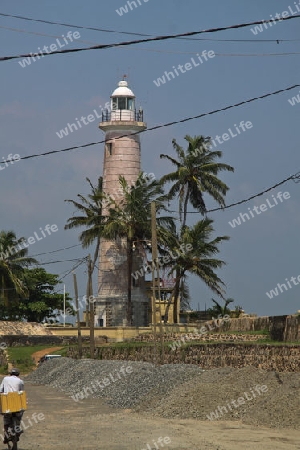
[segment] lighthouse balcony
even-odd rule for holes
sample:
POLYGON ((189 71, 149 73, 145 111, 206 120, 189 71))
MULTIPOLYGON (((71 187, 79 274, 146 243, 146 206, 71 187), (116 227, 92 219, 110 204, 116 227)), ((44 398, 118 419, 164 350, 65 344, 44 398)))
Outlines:
POLYGON ((129 121, 139 122, 143 122, 143 111, 141 110, 138 111, 134 110, 118 109, 116 109, 111 111, 107 110, 102 111, 102 122, 124 121, 128 122, 129 121))

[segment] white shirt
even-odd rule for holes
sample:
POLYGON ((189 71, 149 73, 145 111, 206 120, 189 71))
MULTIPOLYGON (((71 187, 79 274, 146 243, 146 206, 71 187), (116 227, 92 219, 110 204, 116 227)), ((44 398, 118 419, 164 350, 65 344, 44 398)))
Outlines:
POLYGON ((0 386, 0 393, 4 393, 6 394, 9 392, 16 392, 23 391, 24 389, 24 385, 23 380, 22 380, 18 377, 14 375, 10 375, 12 376, 5 376, 0 386))

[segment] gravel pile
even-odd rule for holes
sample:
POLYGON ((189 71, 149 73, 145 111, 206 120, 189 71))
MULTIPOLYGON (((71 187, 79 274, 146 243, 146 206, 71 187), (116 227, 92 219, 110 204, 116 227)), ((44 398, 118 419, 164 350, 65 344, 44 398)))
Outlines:
POLYGON ((44 363, 25 380, 37 384, 47 384, 63 391, 77 401, 87 397, 104 398, 113 407, 133 409, 137 412, 168 418, 211 420, 240 420, 246 424, 280 428, 293 428, 300 429, 300 373, 281 373, 264 371, 250 366, 241 369, 225 368, 204 371, 196 365, 167 365, 156 367, 149 363, 132 361, 82 360, 74 360, 67 358, 58 358, 44 363))
MULTIPOLYGON (((179 418, 184 419, 191 418, 209 421, 214 420, 240 420, 245 424, 278 428, 290 428, 300 429, 300 373, 280 373, 263 371, 249 366, 241 369, 228 368, 216 369, 205 372, 202 376, 182 384, 178 390, 174 390, 165 398, 156 401, 155 406, 151 408, 151 414, 167 418, 179 418), (263 391, 257 387, 266 386, 263 391)), ((139 406, 139 410, 149 411, 146 397, 144 402, 139 406)))
POLYGON ((99 398, 105 398, 110 405, 121 408, 131 408, 140 403, 145 396, 152 398, 160 398, 172 390, 179 384, 186 382, 191 379, 196 379, 202 375, 203 370, 194 365, 167 365, 156 367, 149 363, 133 361, 128 362, 107 360, 74 360, 67 358, 57 358, 44 363, 35 371, 26 377, 26 381, 36 384, 45 384, 56 388, 71 396, 76 402, 88 397, 99 398))

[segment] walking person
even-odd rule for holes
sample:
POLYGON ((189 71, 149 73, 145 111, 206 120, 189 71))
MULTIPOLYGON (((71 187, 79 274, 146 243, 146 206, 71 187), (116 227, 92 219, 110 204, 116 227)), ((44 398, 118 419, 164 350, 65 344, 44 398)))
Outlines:
MULTIPOLYGON (((24 391, 24 382, 19 377, 20 373, 17 368, 12 368, 9 376, 5 376, 0 386, 0 393, 8 394, 10 392, 15 392, 24 391)), ((2 413, 4 422, 4 438, 3 443, 7 445, 8 441, 12 420, 12 413, 2 413)), ((15 432, 17 436, 17 442, 19 439, 20 434, 24 432, 23 431, 20 426, 23 414, 23 410, 19 412, 13 413, 16 418, 16 430, 11 430, 13 433, 15 432)))

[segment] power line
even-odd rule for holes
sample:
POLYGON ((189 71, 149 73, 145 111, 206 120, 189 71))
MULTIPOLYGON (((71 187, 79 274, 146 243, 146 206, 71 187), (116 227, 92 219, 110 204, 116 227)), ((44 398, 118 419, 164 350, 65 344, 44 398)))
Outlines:
POLYGON ((0 57, 0 61, 4 61, 21 58, 28 57, 30 58, 35 57, 39 57, 37 58, 58 54, 72 53, 90 50, 101 50, 109 48, 115 48, 121 46, 128 46, 146 42, 159 41, 166 40, 195 35, 207 33, 212 33, 234 29, 244 28, 253 25, 263 24, 267 23, 280 21, 289 20, 300 18, 300 15, 296 15, 294 16, 290 16, 285 18, 256 21, 247 23, 233 25, 225 27, 212 28, 205 30, 195 31, 183 33, 172 35, 167 35, 151 37, 144 39, 140 39, 133 41, 126 41, 117 43, 105 44, 100 44, 93 46, 82 48, 74 48, 70 49, 58 50, 48 53, 33 53, 16 55, 0 57))
MULTIPOLYGON (((298 87, 300 87, 300 83, 292 86, 269 93, 260 96, 254 97, 244 101, 221 108, 205 113, 164 124, 159 125, 143 130, 132 133, 134 135, 155 130, 162 128, 171 126, 177 124, 182 123, 218 113, 224 111, 249 103, 288 91, 298 87)), ((21 157, 20 160, 24 160, 58 153, 71 151, 77 149, 84 148, 105 143, 105 139, 100 141, 76 146, 69 147, 64 149, 48 151, 43 153, 30 155, 21 157)), ((115 137, 115 140, 123 138, 128 136, 126 134, 115 137)), ((5 164, 7 161, 0 161, 1 164, 5 164)))
POLYGON ((75 244, 77 245, 73 245, 68 247, 61 248, 53 251, 45 252, 38 254, 29 256, 32 257, 40 256, 42 255, 55 253, 60 251, 69 249, 74 248, 82 245, 80 244, 75 244))
POLYGON ((83 259, 81 258, 76 258, 72 259, 64 260, 50 261, 41 263, 37 263, 37 265, 45 265, 58 263, 69 262, 78 261, 83 259))
MULTIPOLYGON (((28 21, 39 22, 48 24, 53 25, 58 25, 70 28, 70 27, 75 28, 84 29, 103 32, 133 35, 150 37, 154 34, 149 34, 133 32, 129 32, 113 30, 104 29, 93 27, 87 27, 78 25, 61 23, 59 22, 47 21, 40 19, 35 19, 23 16, 19 16, 1 13, 0 12, 0 16, 15 18, 28 21)), ((253 43, 260 42, 273 42, 278 44, 282 42, 291 42, 300 41, 300 39, 224 39, 202 38, 178 38, 183 40, 200 41, 230 42, 248 42, 253 43)), ((62 37, 60 36, 53 36, 41 33, 17 29, 1 26, 0 28, 27 33, 45 36, 56 37, 62 37)))
MULTIPOLYGON (((52 35, 44 33, 37 32, 31 31, 15 28, 0 26, 1 29, 22 33, 29 34, 46 37, 56 38, 60 38, 63 36, 59 35, 52 35)), ((95 42, 87 41, 79 39, 77 39, 76 42, 81 42, 87 44, 95 44, 95 42)))
MULTIPOLYGON (((241 57, 258 57, 263 56, 261 57, 274 56, 282 56, 299 55, 300 53, 300 52, 291 52, 269 53, 223 53, 215 52, 213 53, 217 56, 234 57, 234 56, 241 57)), ((196 55, 200 52, 195 51, 193 52, 187 52, 171 50, 157 49, 156 49, 137 47, 132 48, 128 47, 124 48, 120 47, 122 51, 126 50, 133 51, 143 51, 160 53, 175 54, 181 54, 196 55)))
MULTIPOLYGON (((296 183, 300 181, 296 181, 296 180, 300 180, 300 172, 296 173, 268 188, 263 191, 248 198, 228 205, 223 207, 220 207, 212 209, 206 211, 206 214, 212 212, 224 210, 247 202, 268 192, 281 185, 282 185, 291 180, 294 180, 296 183)), ((188 214, 199 214, 199 211, 187 211, 188 214)), ((177 211, 173 211, 171 210, 168 212, 173 213, 180 213, 177 211)))
POLYGON ((237 43, 244 42, 256 43, 267 42, 271 42, 279 44, 279 43, 284 42, 291 42, 300 41, 300 39, 223 39, 203 38, 180 38, 184 40, 203 41, 201 40, 206 41, 225 42, 239 42, 237 43))
MULTIPOLYGON (((260 56, 274 56, 299 55, 300 52, 292 52, 274 53, 252 54, 228 54, 218 53, 214 52, 216 56, 225 56, 229 57, 236 56, 240 57, 245 56, 249 56, 253 57, 260 56)), ((140 48, 130 48, 120 49, 124 50, 143 51, 160 53, 177 54, 190 54, 195 55, 199 52, 193 51, 195 52, 185 52, 170 50, 144 48, 138 47, 140 48)), ((48 37, 57 38, 62 38, 58 35, 53 35, 42 33, 13 28, 2 26, 0 28, 5 29, 11 31, 48 37)), ((87 44, 95 44, 95 42, 77 39, 76 42, 81 42, 87 44)), ((199 39, 202 40, 211 40, 209 39, 199 39)), ((213 41, 217 41, 219 40, 210 39, 213 41)), ((248 41, 257 42, 254 40, 250 40, 248 41)), ((192 41, 196 39, 191 38, 192 41)), ((239 40, 234 40, 237 41, 239 40)))
MULTIPOLYGON (((72 272, 75 270, 86 261, 86 257, 85 256, 82 260, 75 264, 71 269, 72 270, 67 271, 62 277, 58 279, 58 283, 62 281, 65 278, 72 272)), ((53 292, 53 294, 59 293, 62 289, 53 292)))
MULTIPOLYGON (((241 57, 258 57, 263 56, 261 57, 274 56, 282 56, 299 55, 300 53, 300 52, 292 52, 270 53, 222 53, 214 52, 215 56, 236 57, 234 56, 241 57)), ((123 50, 145 51, 159 53, 178 54, 189 54, 196 55, 200 52, 186 52, 167 50, 155 49, 139 48, 127 48, 123 50)))
POLYGON ((86 257, 84 257, 81 261, 75 264, 66 274, 61 277, 58 281, 61 281, 72 272, 75 270, 86 261, 86 257))
MULTIPOLYGON (((79 266, 85 262, 87 257, 83 257, 85 258, 76 259, 76 261, 78 261, 71 269, 71 270, 66 271, 66 273, 56 282, 60 282, 61 281, 73 271, 77 269, 79 266)), ((10 288, 0 289, 3 290, 16 290, 15 286, 14 288, 10 288)), ((52 264, 51 263, 51 262, 47 263, 39 263, 38 265, 52 264)), ((62 289, 58 291, 54 291, 53 294, 59 293, 62 289)), ((65 260, 68 261, 75 261, 73 260, 65 260)), ((63 261, 56 261, 59 262, 65 262, 63 261)))
POLYGON ((112 30, 93 27, 87 27, 78 25, 62 23, 58 22, 50 21, 39 19, 35 19, 23 16, 14 15, 2 13, 0 13, 0 16, 15 18, 28 21, 38 22, 53 25, 58 25, 70 28, 86 29, 87 30, 97 31, 109 33, 113 33, 124 34, 140 36, 152 36, 148 34, 146 34, 133 32, 129 32, 112 30))
MULTIPOLYGON (((263 191, 252 196, 248 198, 228 205, 223 207, 220 207, 208 210, 205 212, 208 213, 223 210, 242 204, 247 202, 268 192, 272 190, 281 185, 282 185, 291 180, 300 179, 300 172, 298 172, 268 188, 263 191)), ((187 213, 192 214, 199 214, 199 212, 197 211, 187 211, 187 213)), ((169 211, 174 213, 178 213, 178 211, 169 211)))
POLYGON ((252 54, 237 54, 239 53, 231 54, 225 54, 215 53, 216 56, 237 57, 257 57, 276 56, 282 56, 299 55, 300 53, 300 52, 285 52, 281 53, 270 53, 256 54, 258 53, 252 54))

